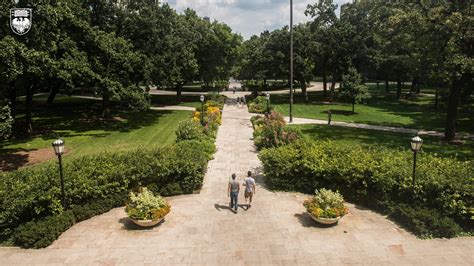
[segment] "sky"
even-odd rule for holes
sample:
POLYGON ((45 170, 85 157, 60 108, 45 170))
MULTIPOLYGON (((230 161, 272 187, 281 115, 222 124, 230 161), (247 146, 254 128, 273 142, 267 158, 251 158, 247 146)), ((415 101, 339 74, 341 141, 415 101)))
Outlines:
MULTIPOLYGON (((283 27, 285 25, 289 25, 290 15, 290 0, 162 0, 167 3, 179 12, 181 12, 188 7, 194 9, 201 17, 209 17, 213 20, 226 23, 236 32, 241 34, 246 40, 253 35, 257 35, 266 30, 271 30, 283 27)), ((304 14, 307 5, 312 4, 317 2, 317 0, 293 0, 293 4, 294 24, 310 20, 304 14)), ((350 0, 333 0, 339 5, 352 1, 350 0)))

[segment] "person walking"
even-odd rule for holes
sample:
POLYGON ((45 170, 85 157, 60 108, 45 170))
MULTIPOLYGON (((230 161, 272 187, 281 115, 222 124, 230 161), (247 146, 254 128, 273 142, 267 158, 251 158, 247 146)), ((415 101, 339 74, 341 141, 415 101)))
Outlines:
POLYGON ((238 197, 240 190, 240 185, 238 181, 236 181, 236 175, 234 172, 232 175, 232 180, 229 181, 228 188, 228 195, 230 198, 230 206, 231 210, 233 208, 235 213, 239 212, 238 211, 238 197))
POLYGON ((253 196, 255 193, 255 188, 256 188, 255 184, 255 180, 256 179, 252 178, 252 172, 250 171, 248 171, 247 176, 244 181, 245 191, 244 195, 245 197, 245 201, 248 209, 251 207, 253 196))
POLYGON ((332 114, 330 110, 328 110, 327 114, 328 112, 328 125, 330 125, 331 124, 332 114))

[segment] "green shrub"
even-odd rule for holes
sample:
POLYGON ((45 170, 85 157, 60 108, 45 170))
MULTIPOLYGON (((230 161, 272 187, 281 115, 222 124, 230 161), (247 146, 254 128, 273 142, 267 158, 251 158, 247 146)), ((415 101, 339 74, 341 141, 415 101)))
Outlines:
POLYGON ((56 240, 59 236, 61 234, 69 228, 75 223, 74 215, 72 211, 66 211, 58 215, 50 216, 45 218, 38 221, 32 221, 18 227, 15 231, 13 238, 13 242, 18 246, 26 248, 42 248, 46 247, 56 240))
POLYGON ((180 122, 176 131, 177 142, 179 142, 185 140, 195 140, 199 139, 203 137, 203 127, 197 122, 190 120, 185 120, 187 121, 180 122))
POLYGON ((74 213, 75 221, 78 222, 82 221, 109 211, 110 210, 124 205, 127 199, 127 196, 125 192, 119 193, 111 195, 103 199, 99 199, 84 205, 79 205, 71 206, 71 211, 74 213))
POLYGON ((319 188, 326 188, 340 191, 346 199, 389 213, 391 208, 400 204, 406 204, 412 207, 436 210, 440 217, 449 217, 466 230, 472 230, 469 211, 474 205, 474 162, 463 162, 452 159, 440 158, 434 155, 420 154, 417 164, 417 178, 415 187, 411 186, 412 171, 412 160, 411 153, 404 151, 392 151, 381 149, 370 149, 362 147, 344 147, 331 142, 319 142, 307 140, 301 140, 290 144, 275 148, 262 150, 259 156, 263 164, 266 176, 266 182, 271 188, 284 190, 299 191, 309 193, 319 188))
MULTIPOLYGON (((254 113, 263 113, 267 112, 267 101, 265 96, 259 96, 255 98, 248 101, 248 106, 249 112, 254 113)), ((271 105, 268 105, 268 110, 272 112, 273 108, 271 105)))
POLYGON ((37 221, 31 221, 24 224, 15 229, 12 236, 13 243, 24 248, 43 248, 48 246, 53 242, 65 231, 75 223, 88 219, 92 217, 106 212, 113 208, 123 206, 126 200, 126 193, 119 193, 110 196, 104 199, 99 199, 88 204, 71 206, 70 210, 63 212, 60 214, 43 218, 37 221))
POLYGON ((435 210, 420 208, 414 208, 403 204, 394 208, 389 217, 396 221, 402 226, 419 236, 424 238, 433 237, 454 237, 460 234, 462 231, 461 227, 451 218, 442 216, 435 210))
POLYGON ((255 118, 253 123, 254 127, 254 140, 255 144, 258 149, 276 147, 293 142, 300 138, 303 135, 299 129, 285 127, 285 122, 282 116, 277 112, 272 112, 263 118, 255 118))
MULTIPOLYGON (((67 204, 69 206, 90 204, 118 193, 127 193, 130 189, 139 185, 155 184, 160 190, 164 190, 170 184, 179 184, 180 193, 190 193, 201 187, 207 162, 215 148, 211 141, 182 141, 174 145, 152 149, 145 149, 121 153, 105 153, 94 156, 87 156, 65 163, 64 170, 67 204)), ((24 223, 34 220, 39 220, 45 217, 59 215, 62 211, 60 200, 61 196, 57 168, 53 164, 35 168, 28 168, 14 172, 1 174, 0 179, 0 226, 2 238, 7 238, 15 228, 24 223)), ((161 195, 167 196, 166 192, 161 195)))

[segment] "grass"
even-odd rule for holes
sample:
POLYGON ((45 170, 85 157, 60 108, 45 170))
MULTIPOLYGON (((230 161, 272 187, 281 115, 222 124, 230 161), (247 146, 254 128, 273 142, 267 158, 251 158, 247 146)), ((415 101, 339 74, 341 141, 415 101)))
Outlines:
MULTIPOLYGON (((355 107, 355 114, 351 114, 352 106, 348 103, 334 102, 332 103, 324 102, 323 93, 319 91, 309 93, 310 102, 305 102, 301 94, 298 90, 294 98, 293 113, 294 117, 321 119, 327 120, 327 111, 331 110, 333 121, 338 121, 411 128, 443 131, 445 126, 446 113, 443 109, 437 110, 433 108, 434 97, 430 96, 421 96, 416 99, 404 99, 396 100, 393 95, 386 96, 381 93, 373 94, 372 98, 368 100, 367 104, 357 104, 355 107)), ((469 132, 474 133, 474 103, 460 109, 458 120, 458 130, 461 132, 469 132)), ((289 112, 288 95, 272 95, 271 103, 277 111, 288 116, 289 112)), ((379 91, 384 91, 381 86, 379 91)), ((373 92, 376 89, 370 88, 373 92)))
MULTIPOLYGON (((346 146, 349 145, 382 146, 391 149, 406 149, 408 157, 411 155, 410 144, 410 140, 413 136, 409 134, 389 132, 385 132, 366 129, 348 128, 335 126, 319 125, 291 125, 291 127, 296 127, 300 128, 303 134, 313 139, 322 140, 331 140, 346 146)), ((422 151, 429 153, 436 153, 441 156, 446 157, 456 157, 462 160, 474 160, 474 141, 467 141, 462 145, 450 145, 443 141, 439 138, 430 136, 422 136, 423 140, 422 151)))
MULTIPOLYGON (((52 141, 58 138, 65 140, 66 147, 72 150, 71 154, 66 156, 66 160, 79 156, 90 154, 95 154, 102 151, 114 151, 134 149, 141 146, 146 147, 164 145, 175 141, 175 131, 179 122, 190 118, 191 114, 189 111, 158 111, 132 112, 118 106, 113 107, 111 119, 103 119, 100 115, 101 101, 82 99, 61 96, 57 98, 52 106, 46 106, 44 97, 35 97, 33 128, 35 133, 32 137, 24 138, 20 136, 1 143, 0 154, 9 154, 18 151, 26 151, 44 148, 50 148, 52 141)), ((18 121, 22 120, 21 116, 18 116, 18 121)))
POLYGON ((181 101, 179 102, 176 101, 176 95, 151 95, 151 105, 154 106, 176 105, 183 106, 187 106, 196 108, 201 106, 201 101, 200 103, 199 95, 181 95, 181 101))

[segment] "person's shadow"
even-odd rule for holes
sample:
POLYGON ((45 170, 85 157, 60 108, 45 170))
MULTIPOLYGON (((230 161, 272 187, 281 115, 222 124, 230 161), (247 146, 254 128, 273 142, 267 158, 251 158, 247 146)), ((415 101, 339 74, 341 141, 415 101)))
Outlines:
MULTIPOLYGON (((229 210, 230 211, 235 212, 231 207, 230 209, 229 205, 225 205, 217 204, 218 203, 214 204, 214 208, 215 207, 217 211, 225 210, 229 210)), ((238 209, 239 207, 243 210, 245 211, 248 209, 244 208, 248 205, 244 204, 238 204, 238 209)))

